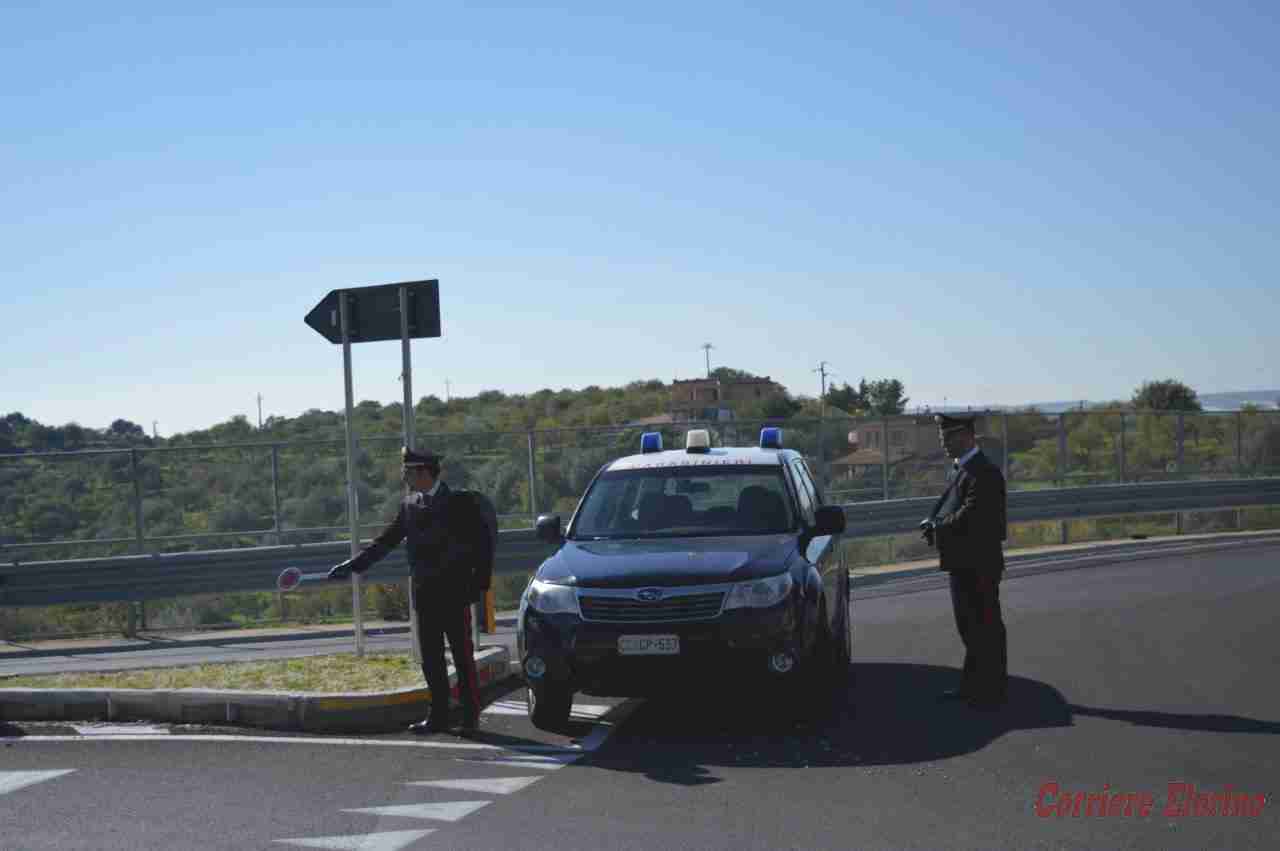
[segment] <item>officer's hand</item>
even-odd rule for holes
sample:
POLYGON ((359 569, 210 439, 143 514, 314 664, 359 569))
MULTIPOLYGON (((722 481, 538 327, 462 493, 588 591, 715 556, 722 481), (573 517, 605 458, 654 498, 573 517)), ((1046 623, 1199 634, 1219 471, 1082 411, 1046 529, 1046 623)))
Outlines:
POLYGON ((352 571, 350 559, 332 567, 328 573, 327 578, 330 580, 344 580, 350 577, 352 571))
POLYGON ((930 548, 935 547, 935 533, 936 525, 933 519, 928 519, 921 522, 919 525, 923 539, 930 548))

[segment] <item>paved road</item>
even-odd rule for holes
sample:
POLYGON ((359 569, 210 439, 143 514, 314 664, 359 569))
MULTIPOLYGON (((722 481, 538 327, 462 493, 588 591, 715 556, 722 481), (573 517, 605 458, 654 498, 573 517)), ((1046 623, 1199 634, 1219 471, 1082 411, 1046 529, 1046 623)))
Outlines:
MULTIPOLYGON (((1280 688, 1275 677, 1280 645, 1280 548, 1270 547, 1010 578, 1003 587, 1010 638, 1012 705, 1000 714, 984 714, 932 699, 956 681, 959 656, 946 591, 920 582, 869 589, 855 600, 856 640, 853 684, 810 720, 796 719, 795 708, 748 690, 618 704, 619 726, 578 730, 579 742, 614 731, 601 747, 582 754, 536 753, 545 769, 510 761, 531 746, 572 747, 573 741, 537 733, 517 714, 489 713, 484 740, 508 750, 459 753, 441 745, 337 744, 157 741, 0 741, 0 820, 5 836, 25 837, 13 848, 283 848, 276 839, 312 840, 301 847, 434 848, 1131 848, 1273 847, 1280 830, 1280 688), (1155 806, 1148 816, 1039 817, 1036 793, 1050 781, 1066 792, 1150 794, 1155 806), (1258 816, 1166 816, 1169 783, 1191 783, 1200 791, 1268 796, 1258 816), (443 780, 493 780, 472 788, 403 785, 443 780), (389 833, 364 845, 321 838, 389 833), (519 790, 495 778, 538 777, 519 790)), ((519 713, 519 691, 508 695, 500 710, 519 713)), ((584 706, 617 703, 581 695, 584 706)))
MULTIPOLYGON (((251 643, 203 644, 192 646, 175 642, 150 649, 129 649, 112 652, 68 653, 61 655, 9 658, 0 657, 0 677, 31 674, 113 671, 233 662, 246 662, 354 652, 354 639, 349 636, 314 639, 269 640, 251 643)), ((366 635, 366 653, 409 652, 410 640, 408 632, 386 635, 366 635)), ((515 638, 514 627, 499 626, 495 634, 480 634, 479 646, 506 646, 514 654, 515 638)))

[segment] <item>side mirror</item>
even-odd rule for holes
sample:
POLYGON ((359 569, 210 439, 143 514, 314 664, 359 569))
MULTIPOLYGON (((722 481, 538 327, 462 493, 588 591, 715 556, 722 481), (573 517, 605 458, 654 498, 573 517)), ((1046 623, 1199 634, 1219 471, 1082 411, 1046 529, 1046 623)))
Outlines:
POLYGON ((563 538, 561 527, 561 519, 559 515, 540 515, 535 523, 536 536, 538 540, 551 544, 558 544, 562 542, 563 538))
POLYGON ((846 516, 843 508, 836 506, 822 506, 816 510, 815 535, 836 535, 844 532, 846 528, 846 516))

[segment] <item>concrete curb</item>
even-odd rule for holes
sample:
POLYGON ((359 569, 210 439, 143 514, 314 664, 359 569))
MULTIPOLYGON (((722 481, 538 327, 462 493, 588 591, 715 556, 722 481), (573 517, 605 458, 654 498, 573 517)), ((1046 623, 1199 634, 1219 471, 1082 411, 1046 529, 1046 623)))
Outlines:
MULTIPOLYGON (((322 733, 363 733, 398 732, 426 715, 430 700, 430 690, 423 687, 371 693, 334 693, 256 692, 198 689, 157 690, 135 689, 34 689, 0 688, 0 721, 152 721, 192 724, 236 725, 283 731, 300 731, 322 733)), ((476 658, 479 686, 483 688, 517 674, 506 647, 482 648, 476 658)), ((458 695, 456 670, 450 665, 449 674, 453 701, 458 695)))

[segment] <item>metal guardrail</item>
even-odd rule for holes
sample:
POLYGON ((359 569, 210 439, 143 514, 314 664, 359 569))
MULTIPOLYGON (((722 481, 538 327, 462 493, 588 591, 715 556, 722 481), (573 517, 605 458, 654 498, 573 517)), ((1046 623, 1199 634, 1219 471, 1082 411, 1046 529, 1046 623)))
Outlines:
MULTIPOLYGON (((142 601, 194 594, 274 590, 276 577, 285 567, 298 567, 308 572, 321 570, 347 557, 349 544, 335 542, 0 565, 0 605, 35 606, 71 603, 142 601)), ((1008 500, 1008 518, 1010 523, 1226 509, 1280 504, 1280 478, 1158 483, 1010 492, 1008 500)), ((934 504, 933 497, 845 505, 848 537, 872 537, 912 532, 934 504)), ((536 539, 533 529, 500 532, 496 574, 522 574, 534 569, 554 549, 536 539)), ((408 573, 403 547, 396 549, 369 574, 374 581, 402 582, 408 573)))

